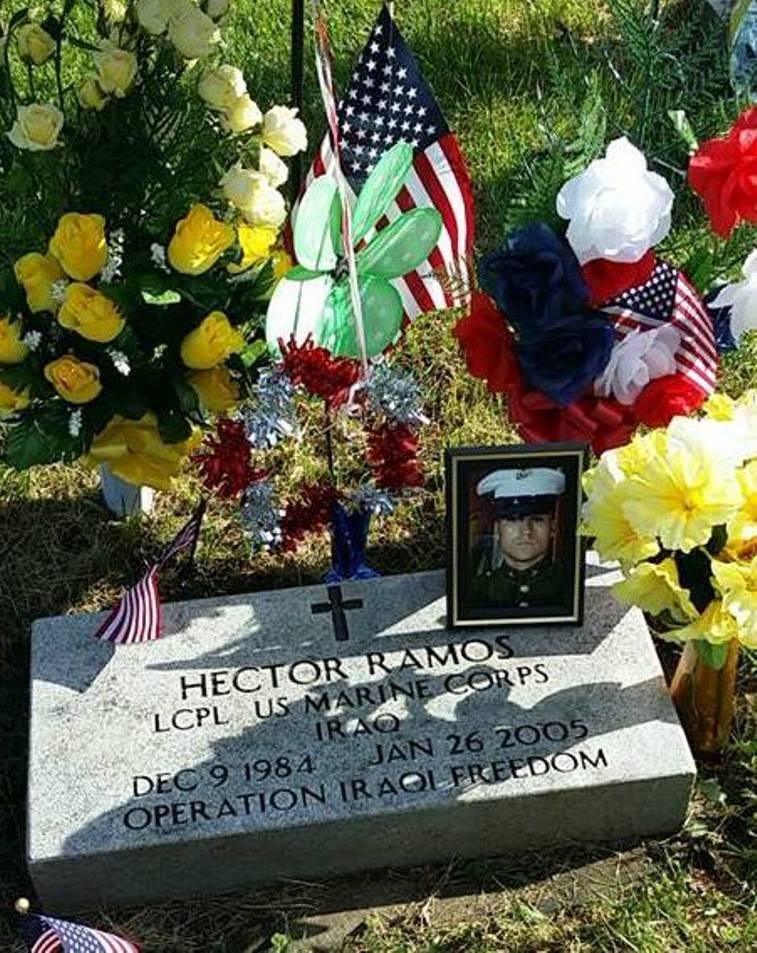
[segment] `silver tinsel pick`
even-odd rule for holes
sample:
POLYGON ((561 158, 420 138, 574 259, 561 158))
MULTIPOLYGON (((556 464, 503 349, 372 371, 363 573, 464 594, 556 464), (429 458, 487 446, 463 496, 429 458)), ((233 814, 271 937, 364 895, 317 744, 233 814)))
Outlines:
POLYGON ((354 505, 372 513, 374 516, 383 516, 391 514, 394 509, 394 503, 389 493, 385 490, 379 488, 372 484, 368 484, 355 490, 351 496, 351 501, 354 505))
POLYGON ((255 390, 253 407, 245 411, 244 419, 247 436, 253 446, 262 449, 275 446, 280 439, 293 436, 298 433, 298 425, 294 395, 294 386, 286 374, 275 368, 267 368, 261 371, 255 390))
POLYGON ((273 485, 266 479, 248 485, 242 497, 240 513, 245 533, 254 551, 276 548, 281 543, 282 535, 279 521, 282 511, 277 507, 273 485))
POLYGON ((419 425, 427 423, 428 419, 423 413, 420 389, 414 377, 409 372, 392 367, 388 364, 380 363, 372 367, 366 386, 369 407, 396 422, 411 425, 419 425))

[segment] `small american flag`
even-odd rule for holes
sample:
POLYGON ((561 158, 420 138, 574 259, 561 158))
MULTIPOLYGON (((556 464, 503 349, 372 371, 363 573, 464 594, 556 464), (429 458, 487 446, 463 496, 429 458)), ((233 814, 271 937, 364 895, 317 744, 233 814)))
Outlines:
POLYGON ((117 936, 77 924, 45 916, 25 915, 21 923, 20 930, 30 953, 139 953, 139 948, 134 944, 117 936))
MULTIPOLYGON (((419 269, 392 282, 402 297, 406 317, 410 319, 422 313, 460 304, 433 272, 443 272, 464 286, 468 284, 467 263, 472 253, 474 234, 473 199, 470 175, 461 150, 387 7, 383 7, 337 111, 340 133, 341 164, 351 191, 356 195, 383 154, 401 138, 414 147, 414 165, 389 212, 376 228, 382 229, 403 211, 431 205, 442 214, 443 226, 438 245, 419 269)), ((330 135, 327 133, 306 177, 305 188, 319 175, 332 174, 335 162, 330 135)))
POLYGON ((206 505, 204 500, 196 512, 167 546, 156 563, 150 567, 135 585, 128 589, 119 602, 94 635, 94 639, 120 644, 131 644, 154 640, 160 638, 162 617, 158 586, 158 573, 164 564, 183 550, 189 548, 193 553, 197 543, 206 505))
POLYGON ((664 262, 659 262, 646 282, 623 293, 602 307, 603 311, 612 316, 617 337, 623 338, 633 330, 645 331, 669 322, 681 334, 681 345, 676 355, 676 370, 707 394, 711 394, 716 386, 718 360, 712 320, 698 295, 681 272, 664 262))

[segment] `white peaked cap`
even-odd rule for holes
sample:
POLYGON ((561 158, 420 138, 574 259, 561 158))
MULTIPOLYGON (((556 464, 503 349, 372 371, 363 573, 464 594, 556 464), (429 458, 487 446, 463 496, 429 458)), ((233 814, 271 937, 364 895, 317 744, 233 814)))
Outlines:
POLYGON ((530 497, 557 496, 565 491, 565 476, 561 471, 549 468, 525 468, 523 469, 502 469, 494 471, 482 479, 477 486, 477 494, 481 496, 492 493, 495 499, 516 497, 521 499, 530 497))

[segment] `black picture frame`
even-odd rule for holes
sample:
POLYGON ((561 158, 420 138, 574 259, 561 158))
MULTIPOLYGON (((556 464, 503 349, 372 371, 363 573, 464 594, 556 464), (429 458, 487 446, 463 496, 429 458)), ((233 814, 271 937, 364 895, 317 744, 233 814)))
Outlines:
POLYGON ((581 625, 583 621, 586 545, 579 532, 580 511, 583 498, 581 478, 588 461, 588 445, 581 443, 550 443, 480 447, 459 447, 446 449, 445 458, 447 549, 447 624, 448 628, 538 624, 581 625), (494 551, 498 538, 493 514, 487 516, 485 501, 473 501, 477 483, 493 471, 502 469, 524 472, 533 468, 558 469, 565 475, 565 491, 556 501, 550 538, 551 555, 530 571, 532 579, 509 567, 499 550, 500 564, 494 568, 494 551), (524 588, 523 601, 516 604, 508 597, 499 605, 492 597, 500 583, 509 597, 524 588), (471 513, 477 503, 480 507, 477 513, 471 513))

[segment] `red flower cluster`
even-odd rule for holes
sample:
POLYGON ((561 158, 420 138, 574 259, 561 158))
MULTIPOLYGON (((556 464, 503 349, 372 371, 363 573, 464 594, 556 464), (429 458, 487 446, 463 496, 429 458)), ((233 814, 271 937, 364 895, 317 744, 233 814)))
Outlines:
POLYGON ((311 395, 323 398, 331 407, 337 407, 346 400, 351 386, 358 380, 360 373, 360 366, 357 361, 346 358, 336 358, 325 348, 315 345, 310 335, 300 346, 296 341, 293 335, 288 344, 279 340, 284 370, 295 384, 302 385, 311 395))
POLYGON ((689 183, 702 199, 713 229, 721 237, 728 237, 735 227, 742 221, 757 223, 757 107, 751 107, 745 111, 725 137, 704 141, 690 161, 688 171, 689 183))
POLYGON ((367 432, 368 448, 367 458, 373 472, 377 486, 390 490, 400 490, 407 487, 418 487, 423 485, 424 479, 417 453, 419 440, 411 428, 403 424, 385 423, 367 432))
POLYGON ((229 499, 239 495, 249 484, 258 480, 265 476, 265 471, 252 467, 250 460, 250 447, 243 424, 223 417, 216 423, 216 434, 207 436, 203 443, 202 451, 192 456, 192 460, 199 468, 204 486, 209 490, 215 492, 222 499, 229 499))
POLYGON ((596 454, 627 443, 639 423, 651 426, 665 426, 676 415, 689 413, 702 404, 707 394, 678 373, 652 381, 642 392, 633 406, 625 406, 611 398, 603 398, 587 394, 565 407, 561 407, 540 391, 528 387, 521 375, 515 351, 515 340, 502 315, 485 295, 477 293, 473 298, 470 314, 459 321, 454 332, 461 344, 468 369, 473 376, 485 380, 490 390, 507 394, 509 415, 526 441, 537 442, 580 441, 590 443, 596 454))
POLYGON ((590 293, 590 306, 596 307, 601 305, 632 287, 645 283, 651 276, 657 264, 653 250, 649 250, 639 261, 632 263, 623 263, 602 259, 595 259, 582 266, 582 274, 590 293))
POLYGON ((330 484, 321 485, 313 484, 304 487, 300 490, 299 495, 287 503, 280 524, 282 536, 282 547, 284 551, 293 551, 308 532, 316 532, 322 530, 330 523, 332 508, 339 497, 337 490, 330 484))

